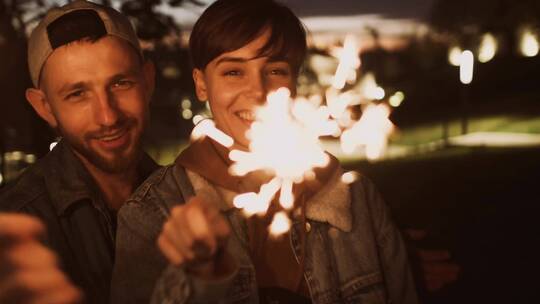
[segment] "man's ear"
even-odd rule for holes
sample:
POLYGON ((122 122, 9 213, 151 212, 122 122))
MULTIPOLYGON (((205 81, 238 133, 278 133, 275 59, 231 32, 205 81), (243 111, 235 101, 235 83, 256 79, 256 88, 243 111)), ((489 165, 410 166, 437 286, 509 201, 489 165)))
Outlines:
POLYGON ((30 88, 26 90, 26 99, 31 105, 40 117, 46 121, 53 129, 57 127, 57 121, 53 113, 50 105, 45 94, 42 90, 34 88, 30 88))
POLYGON ((143 66, 143 71, 146 84, 146 96, 145 96, 148 102, 150 101, 154 91, 155 87, 155 67, 154 63, 150 60, 146 60, 143 66))
POLYGON ((200 69, 193 69, 192 76, 194 81, 196 94, 198 99, 203 102, 206 102, 208 99, 207 88, 205 79, 204 74, 200 69))

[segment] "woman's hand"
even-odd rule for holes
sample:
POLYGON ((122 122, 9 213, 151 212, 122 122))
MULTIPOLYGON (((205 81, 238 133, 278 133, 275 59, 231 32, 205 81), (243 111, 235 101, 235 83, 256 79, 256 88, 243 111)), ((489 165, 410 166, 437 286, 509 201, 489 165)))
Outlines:
POLYGON ((217 208, 205 202, 198 197, 194 197, 185 204, 174 207, 171 211, 170 217, 165 223, 161 234, 158 239, 158 246, 170 263, 179 266, 185 266, 187 271, 203 278, 211 279, 220 277, 230 273, 235 266, 232 258, 225 250, 226 245, 230 232, 230 228, 225 218, 222 216, 217 208))

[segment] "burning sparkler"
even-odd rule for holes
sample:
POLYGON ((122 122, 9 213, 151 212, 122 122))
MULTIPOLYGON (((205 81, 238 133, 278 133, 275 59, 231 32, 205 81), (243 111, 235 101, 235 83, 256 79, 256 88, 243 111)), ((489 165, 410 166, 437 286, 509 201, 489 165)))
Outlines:
MULTIPOLYGON (((329 114, 325 107, 316 108, 305 99, 292 102, 289 90, 282 88, 268 95, 267 104, 256 111, 256 120, 252 125, 247 135, 250 140, 249 151, 232 150, 228 157, 234 162, 230 169, 231 174, 241 176, 253 171, 263 170, 275 177, 269 182, 261 186, 259 193, 247 193, 238 195, 235 199, 235 206, 242 208, 246 215, 265 214, 273 198, 279 193, 279 204, 286 210, 290 210, 294 205, 293 184, 303 182, 306 175, 310 175, 315 167, 325 167, 329 162, 329 157, 322 148, 319 140, 320 136, 334 133, 339 128, 329 120, 329 114)), ((280 221, 277 213, 273 221, 280 221)))
POLYGON ((362 117, 351 128, 344 131, 340 139, 342 150, 346 153, 350 154, 358 147, 365 147, 366 154, 367 158, 372 160, 380 157, 387 145, 387 139, 393 130, 394 127, 392 123, 389 119, 390 109, 386 104, 380 104, 376 105, 368 105, 364 110, 362 117))
MULTIPOLYGON (((331 86, 326 93, 326 105, 322 105, 321 95, 292 100, 289 90, 282 88, 268 95, 266 104, 258 108, 255 113, 256 118, 245 136, 250 140, 248 151, 230 150, 229 157, 233 162, 228 171, 233 175, 243 176, 251 172, 261 170, 270 174, 272 179, 260 187, 259 192, 241 193, 234 198, 233 202, 246 216, 263 215, 268 211, 271 203, 276 197, 283 210, 276 213, 269 227, 270 235, 277 236, 290 230, 291 221, 288 216, 293 208, 295 199, 293 192, 294 185, 315 177, 314 169, 327 166, 330 160, 321 145, 320 136, 331 136, 340 139, 342 149, 346 152, 351 152, 358 147, 364 147, 369 160, 380 157, 387 145, 387 138, 394 128, 389 119, 390 109, 386 104, 365 104, 361 119, 354 121, 351 107, 371 100, 384 98, 384 91, 375 83, 373 75, 365 75, 360 94, 352 90, 341 92, 347 82, 353 83, 357 76, 356 71, 360 65, 358 45, 352 36, 347 36, 343 47, 333 52, 339 59, 339 64, 331 86)), ((233 139, 218 129, 211 120, 203 120, 198 122, 192 133, 192 139, 208 136, 229 149, 233 144, 233 139)), ((340 181, 347 184, 353 183, 358 177, 355 172, 346 172, 340 181)))

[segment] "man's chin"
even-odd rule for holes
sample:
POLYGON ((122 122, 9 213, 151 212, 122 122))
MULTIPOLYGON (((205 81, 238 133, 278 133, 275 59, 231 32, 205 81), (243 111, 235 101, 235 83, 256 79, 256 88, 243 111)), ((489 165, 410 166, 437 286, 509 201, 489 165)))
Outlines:
POLYGON ((141 151, 134 151, 128 154, 126 153, 117 154, 110 156, 103 156, 96 153, 91 162, 98 168, 105 172, 110 173, 122 173, 132 168, 136 167, 141 155, 141 151))
POLYGON ((73 147, 79 155, 83 157, 86 161, 96 168, 104 172, 111 174, 116 174, 123 173, 132 168, 135 168, 142 154, 142 150, 132 146, 127 152, 126 150, 120 151, 110 151, 104 152, 74 145, 73 147))

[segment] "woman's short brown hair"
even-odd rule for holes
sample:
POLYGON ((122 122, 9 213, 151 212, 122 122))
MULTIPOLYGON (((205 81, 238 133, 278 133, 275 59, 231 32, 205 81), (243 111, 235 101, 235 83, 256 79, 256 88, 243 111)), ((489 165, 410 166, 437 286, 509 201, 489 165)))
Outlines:
POLYGON ((261 49, 259 56, 265 56, 283 59, 289 63, 295 72, 298 72, 304 60, 306 53, 306 31, 297 16, 287 7, 272 0, 217 0, 205 10, 194 26, 189 43, 192 63, 195 68, 204 69, 208 63, 222 54, 239 49, 254 40, 266 30, 270 28, 271 34, 269 39, 261 49))

